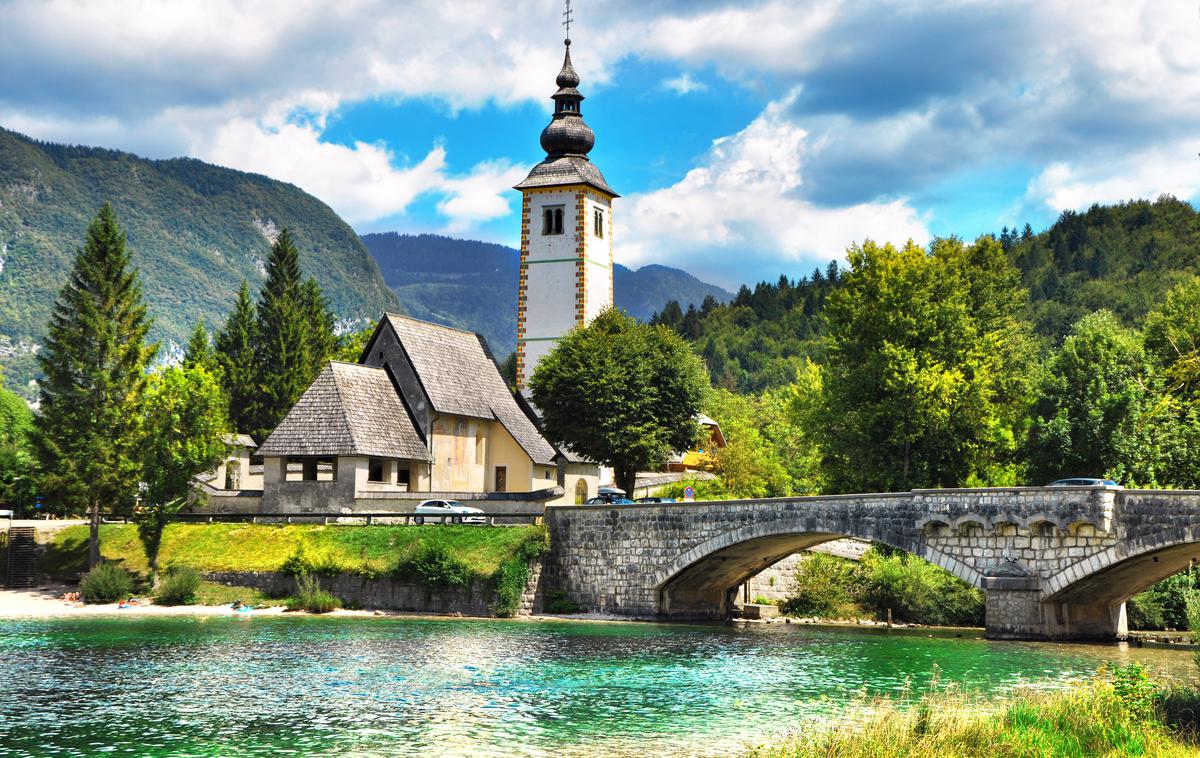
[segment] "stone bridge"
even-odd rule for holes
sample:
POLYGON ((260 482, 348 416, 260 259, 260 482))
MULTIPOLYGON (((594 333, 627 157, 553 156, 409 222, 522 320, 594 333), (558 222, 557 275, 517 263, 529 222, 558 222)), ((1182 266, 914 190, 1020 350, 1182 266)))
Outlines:
POLYGON ((555 506, 546 508, 552 547, 543 567, 542 587, 559 591, 587 610, 645 619, 723 619, 729 614, 738 586, 766 567, 797 551, 844 536, 875 541, 899 548, 940 566, 985 592, 987 636, 1000 639, 1111 639, 1126 632, 1124 601, 1151 584, 1186 569, 1200 556, 1200 491, 1134 490, 1100 487, 922 490, 900 493, 621 506, 555 506))

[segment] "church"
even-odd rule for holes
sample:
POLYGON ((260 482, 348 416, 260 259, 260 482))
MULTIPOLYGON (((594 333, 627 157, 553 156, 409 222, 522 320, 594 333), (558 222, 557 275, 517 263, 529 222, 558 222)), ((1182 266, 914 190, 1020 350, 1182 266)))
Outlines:
POLYGON ((570 329, 585 324, 613 303, 613 202, 618 196, 588 157, 596 137, 582 118, 580 80, 571 62, 569 38, 557 79, 553 117, 540 136, 546 155, 515 188, 522 194, 517 337, 517 394, 509 390, 486 343, 480 335, 385 312, 356 363, 329 362, 257 451, 245 437, 224 465, 201 480, 210 511, 288 513, 409 512, 418 501, 434 497, 460 499, 494 512, 583 502, 599 493, 600 467, 550 443, 539 431, 536 414, 522 392, 539 361, 570 329), (251 465, 251 454, 262 459, 261 469, 251 465))

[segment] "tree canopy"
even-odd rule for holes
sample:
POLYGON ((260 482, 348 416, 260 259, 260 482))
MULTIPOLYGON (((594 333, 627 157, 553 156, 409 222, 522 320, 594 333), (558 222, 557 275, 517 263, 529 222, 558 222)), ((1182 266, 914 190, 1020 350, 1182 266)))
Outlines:
POLYGON ((937 240, 928 252, 911 243, 901 248, 868 242, 849 250, 850 270, 825 306, 827 328, 822 407, 817 419, 829 485, 835 491, 876 491, 981 483, 1010 483, 1009 468, 1016 451, 1022 407, 1028 393, 1026 366, 1033 353, 1020 314, 1025 299, 1016 275, 996 240, 985 236, 969 247, 956 239, 937 240))
POLYGON ((591 324, 570 331, 539 363, 529 382, 533 401, 540 409, 546 434, 556 443, 569 445, 576 453, 614 469, 619 483, 632 494, 637 472, 661 468, 673 452, 686 450, 695 442, 698 431, 697 418, 710 390, 704 365, 681 338, 666 327, 643 325, 622 311, 611 309, 600 314, 591 324))

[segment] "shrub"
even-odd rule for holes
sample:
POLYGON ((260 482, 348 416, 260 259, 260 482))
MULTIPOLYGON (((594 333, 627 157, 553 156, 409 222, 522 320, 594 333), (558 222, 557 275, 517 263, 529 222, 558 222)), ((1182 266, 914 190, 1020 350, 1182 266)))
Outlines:
POLYGON ((196 596, 201 584, 202 576, 195 568, 183 566, 169 568, 162 577, 158 586, 155 601, 158 605, 187 605, 196 603, 196 596))
POLYGON ((293 611, 303 610, 314 613, 327 613, 342 607, 339 599, 330 593, 322 589, 317 578, 307 574, 298 577, 296 581, 297 588, 295 596, 288 599, 286 606, 288 610, 293 611))
POLYGON ((814 616, 828 618, 848 616, 856 614, 858 610, 855 605, 863 583, 863 572, 861 566, 850 560, 819 553, 814 553, 804 558, 800 563, 795 576, 792 592, 780 605, 781 611, 792 616, 814 616))
POLYGON ((134 585, 134 577, 122 567, 112 563, 101 563, 86 574, 80 582, 80 592, 85 602, 92 603, 108 603, 117 602, 126 598, 132 593, 134 585))
POLYGON ((779 603, 777 600, 760 595, 754 597, 752 603, 755 605, 778 605, 779 603))
POLYGON ((200 588, 200 583, 203 579, 200 572, 190 566, 172 566, 162 575, 154 601, 162 606, 189 606, 196 601, 196 593, 200 588))
POLYGON ((393 575, 402 578, 414 578, 431 585, 468 586, 472 578, 471 568, 462 560, 454 556, 446 546, 439 543, 428 543, 421 541, 412 553, 400 560, 393 571, 393 575))
POLYGON ((979 626, 983 624, 984 606, 984 594, 943 569, 914 556, 902 553, 884 555, 874 549, 864 555, 862 563, 866 573, 861 603, 879 619, 886 615, 888 609, 892 609, 895 618, 900 621, 936 625, 964 625, 979 626))

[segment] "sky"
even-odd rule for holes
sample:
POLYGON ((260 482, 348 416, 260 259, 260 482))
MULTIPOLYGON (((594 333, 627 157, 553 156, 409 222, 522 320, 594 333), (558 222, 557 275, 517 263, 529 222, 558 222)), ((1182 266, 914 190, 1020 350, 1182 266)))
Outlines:
MULTIPOLYGON (((1195 202, 1200 198, 1200 7, 1195 0, 961 1, 575 0, 571 52, 586 98, 581 113, 597 135, 591 157, 621 196, 614 209, 616 259, 634 268, 653 263, 676 266, 724 287, 801 275, 866 239, 897 244, 953 234, 969 240, 1007 226, 1047 227, 1062 210, 1168 194, 1195 202)), ((432 232, 515 245, 519 237, 519 194, 511 189, 542 156, 537 136, 548 121, 563 51, 562 0, 340 0, 336 3, 301 0, 122 2, 71 0, 0 0, 0 125, 42 140, 112 147, 154 158, 187 156, 288 181, 324 200, 359 231, 432 232)))

